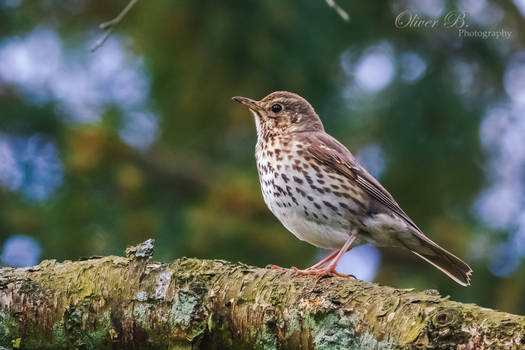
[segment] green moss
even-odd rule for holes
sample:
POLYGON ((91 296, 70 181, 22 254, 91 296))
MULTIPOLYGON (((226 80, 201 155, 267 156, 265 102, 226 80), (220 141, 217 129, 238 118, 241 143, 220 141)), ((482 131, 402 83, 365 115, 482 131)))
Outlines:
POLYGON ((57 346, 57 347, 62 348, 67 348, 67 341, 63 322, 58 322, 53 325, 53 343, 58 345, 57 346))
POLYGON ((143 329, 149 329, 149 319, 152 311, 151 310, 151 305, 144 303, 138 302, 134 304, 133 311, 133 317, 132 317, 137 325, 141 327, 143 329))
POLYGON ((12 348, 12 341, 19 338, 19 325, 16 319, 12 317, 10 311, 7 309, 0 313, 0 346, 8 348, 12 348))
POLYGON ((54 350, 65 349, 67 348, 67 343, 64 337, 59 337, 58 341, 54 336, 54 332, 47 332, 47 329, 37 322, 35 321, 30 321, 24 324, 24 328, 19 333, 24 335, 20 337, 20 348, 25 349, 36 349, 43 350, 50 349, 54 350))
POLYGON ((53 325, 51 334, 43 333, 43 330, 36 324, 28 324, 27 328, 24 332, 25 335, 21 342, 21 348, 28 349, 51 349, 55 350, 59 349, 80 348, 88 350, 95 349, 111 349, 111 345, 109 331, 112 327, 110 312, 106 311, 95 320, 91 320, 86 323, 96 325, 90 332, 82 328, 83 320, 82 316, 88 314, 84 306, 80 305, 65 314, 65 323, 59 321, 53 325))
POLYGON ((313 341, 314 348, 317 350, 340 350, 377 349, 394 349, 394 343, 389 341, 378 341, 371 333, 356 334, 355 327, 358 318, 356 314, 349 316, 340 316, 333 314, 326 314, 322 313, 301 315, 298 311, 291 315, 287 332, 287 338, 297 332, 301 332, 303 328, 309 330, 310 334, 315 334, 313 341))
POLYGON ((222 324, 218 327, 216 327, 214 332, 213 333, 214 340, 215 340, 217 344, 221 344, 222 345, 226 348, 232 348, 233 346, 233 336, 231 330, 225 325, 227 324, 222 324))
POLYGON ((88 314, 89 306, 80 305, 66 313, 64 325, 56 324, 53 328, 54 343, 58 346, 64 344, 63 348, 82 348, 87 350, 96 349, 102 349, 111 348, 111 342, 109 332, 112 327, 111 316, 110 312, 106 311, 96 319, 92 319, 87 323, 95 326, 88 330, 83 329, 82 316, 88 314))
POLYGON ((169 320, 171 324, 180 324, 184 326, 189 326, 192 319, 192 315, 197 304, 197 298, 193 295, 187 292, 179 291, 178 295, 177 300, 173 305, 169 313, 169 320))
POLYGON ((367 332, 357 337, 354 348, 357 349, 369 349, 386 350, 395 349, 395 341, 378 341, 374 336, 374 335, 367 332))
POLYGON ((316 330, 312 334, 316 334, 314 341, 315 348, 319 350, 346 349, 355 349, 354 326, 348 317, 342 317, 340 318, 330 313, 314 323, 312 330, 316 330))
POLYGON ((314 329, 311 329, 315 335, 314 342, 315 350, 347 350, 374 349, 385 350, 394 348, 394 343, 386 341, 378 341, 373 334, 366 332, 362 334, 356 334, 355 327, 356 317, 349 317, 343 316, 339 317, 333 314, 329 314, 317 322, 314 329))
POLYGON ((112 326, 110 314, 107 310, 100 319, 96 322, 97 326, 95 330, 87 335, 86 342, 86 349, 101 349, 105 347, 110 347, 109 332, 112 326))

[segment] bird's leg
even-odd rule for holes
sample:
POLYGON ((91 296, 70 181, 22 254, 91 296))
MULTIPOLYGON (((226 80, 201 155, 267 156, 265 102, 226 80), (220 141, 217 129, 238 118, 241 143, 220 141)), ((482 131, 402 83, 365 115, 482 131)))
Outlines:
MULTIPOLYGON (((340 250, 336 250, 331 254, 312 266, 306 269, 307 270, 313 270, 318 269, 322 267, 328 263, 334 258, 336 257, 340 250)), ((270 264, 265 267, 268 269, 272 269, 276 270, 278 269, 282 269, 282 267, 272 264, 270 264)), ((292 269, 297 270, 298 270, 296 267, 292 267, 292 269)))
POLYGON ((316 275, 335 275, 343 277, 349 277, 352 275, 343 274, 337 271, 336 270, 337 265, 340 260, 344 254, 348 251, 352 244, 355 240, 357 235, 357 231, 355 229, 339 251, 337 251, 335 256, 325 262, 325 264, 330 262, 328 266, 324 267, 311 268, 304 270, 295 269, 295 272, 301 275, 313 274, 316 275))
POLYGON ((307 269, 308 270, 317 269, 322 267, 328 263, 337 256, 337 255, 339 251, 338 249, 331 254, 320 261, 307 269))
MULTIPOLYGON (((312 266, 306 269, 307 270, 316 270, 322 267, 327 264, 333 259, 336 257, 340 250, 336 250, 331 254, 312 266)), ((278 269, 282 269, 282 267, 272 264, 270 264, 265 267, 268 269, 273 269, 277 270, 278 269)), ((299 270, 295 267, 292 267, 292 269, 297 270, 299 270)))
MULTIPOLYGON (((336 250, 331 254, 312 266, 306 269, 307 271, 312 270, 316 270, 322 267, 328 263, 333 259, 336 257, 340 250, 336 250)), ((271 264, 272 265, 267 265, 266 268, 275 269, 282 269, 279 266, 271 264)), ((290 268, 295 271, 303 271, 301 270, 300 270, 294 266, 290 268)))

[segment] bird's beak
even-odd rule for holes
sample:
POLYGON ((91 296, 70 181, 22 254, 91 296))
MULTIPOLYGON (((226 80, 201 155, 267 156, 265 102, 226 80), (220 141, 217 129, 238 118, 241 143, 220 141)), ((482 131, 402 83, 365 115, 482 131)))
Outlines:
POLYGON ((234 96, 236 97, 232 97, 232 101, 233 100, 242 104, 246 106, 252 110, 256 111, 259 109, 260 109, 257 103, 258 102, 254 100, 249 98, 238 96, 234 96))

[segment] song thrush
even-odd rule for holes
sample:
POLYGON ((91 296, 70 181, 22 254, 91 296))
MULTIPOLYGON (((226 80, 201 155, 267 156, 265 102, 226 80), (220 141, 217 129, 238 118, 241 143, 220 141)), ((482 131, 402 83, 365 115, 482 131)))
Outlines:
POLYGON ((350 151, 333 137, 326 133, 319 117, 308 102, 296 94, 282 91, 272 93, 259 101, 243 97, 233 97, 234 100, 247 106, 254 116, 257 132, 257 141, 255 155, 264 200, 268 207, 284 226, 298 238, 320 248, 337 249, 334 253, 306 270, 297 270, 300 274, 342 275, 335 270, 338 262, 344 253, 353 247, 368 242, 380 247, 399 247, 407 249, 436 267, 458 283, 465 286, 470 284, 471 269, 467 264, 426 237, 416 225, 400 207, 388 191, 360 165, 350 151))

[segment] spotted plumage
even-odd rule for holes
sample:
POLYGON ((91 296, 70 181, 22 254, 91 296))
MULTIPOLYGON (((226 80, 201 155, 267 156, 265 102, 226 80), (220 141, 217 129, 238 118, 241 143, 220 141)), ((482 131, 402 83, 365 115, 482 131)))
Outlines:
MULTIPOLYGON (((359 206, 349 199, 342 203, 347 209, 340 206, 339 202, 344 199, 341 194, 338 198, 329 187, 314 180, 321 169, 321 164, 311 157, 306 156, 304 152, 299 156, 297 144, 303 145, 304 141, 292 135, 271 135, 266 142, 262 137, 256 145, 256 160, 264 200, 270 210, 281 222, 285 227, 300 239, 319 247, 329 249, 340 248, 348 238, 352 226, 358 224, 359 206), (280 149, 285 147, 295 157, 279 159, 273 149, 280 149), (281 171, 271 171, 281 165, 281 171), (327 230, 327 226, 333 228, 327 230)), ((346 180, 341 176, 337 176, 337 183, 342 183, 346 180)))
POLYGON ((402 209, 386 189, 358 163, 350 151, 335 139, 325 132, 321 120, 307 101, 295 94, 287 92, 275 92, 258 101, 239 97, 233 98, 248 106, 254 117, 258 136, 255 154, 263 198, 268 207, 284 226, 298 238, 318 247, 340 250, 307 270, 297 270, 301 273, 336 274, 335 267, 344 252, 359 244, 369 242, 378 246, 406 248, 441 270, 461 285, 469 285, 471 270, 468 265, 427 238, 402 209))

